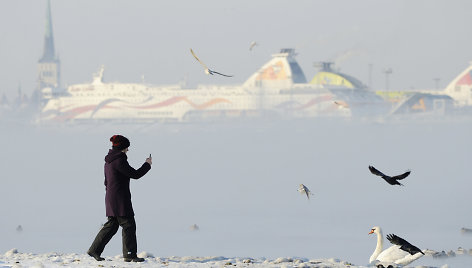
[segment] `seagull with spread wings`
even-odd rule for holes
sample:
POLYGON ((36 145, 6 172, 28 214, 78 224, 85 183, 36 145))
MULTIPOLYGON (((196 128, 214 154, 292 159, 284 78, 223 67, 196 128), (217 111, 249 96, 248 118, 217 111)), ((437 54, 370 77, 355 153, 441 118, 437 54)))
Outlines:
POLYGON ((378 170, 374 167, 373 166, 369 166, 369 170, 370 170, 372 174, 382 177, 385 181, 391 185, 398 185, 403 186, 403 184, 399 183, 398 180, 401 180, 405 178, 410 175, 411 171, 408 171, 400 175, 393 176, 393 177, 383 174, 382 172, 378 170))
POLYGON ((311 193, 311 192, 304 184, 300 184, 299 187, 298 191, 302 194, 306 194, 307 198, 310 199, 310 195, 313 195, 313 193, 311 193))
POLYGON ((249 51, 252 51, 254 47, 258 45, 259 44, 255 41, 251 42, 251 43, 249 47, 249 51))
POLYGON ((223 76, 228 77, 232 77, 232 75, 228 75, 217 72, 210 69, 198 58, 192 49, 190 49, 190 51, 195 58, 205 69, 205 73, 209 75, 217 74, 223 76))

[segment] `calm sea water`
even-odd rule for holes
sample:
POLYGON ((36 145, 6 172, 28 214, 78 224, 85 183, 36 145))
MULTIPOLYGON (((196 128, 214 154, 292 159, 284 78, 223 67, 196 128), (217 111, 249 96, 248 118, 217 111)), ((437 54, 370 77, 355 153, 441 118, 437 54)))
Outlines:
MULTIPOLYGON (((293 120, 163 125, 86 125, 46 127, 12 125, 0 133, 2 144, 2 185, 0 195, 2 221, 0 221, 1 253, 16 247, 21 252, 85 252, 105 219, 104 209, 103 158, 110 146, 109 136, 122 133, 132 141, 128 155, 131 166, 139 167, 151 152, 154 163, 150 172, 140 180, 132 182, 131 188, 138 229, 138 248, 160 257, 169 255, 278 257, 291 256, 310 258, 339 258, 359 265, 366 264, 376 245, 376 238, 367 234, 372 226, 382 226, 384 234, 394 233, 423 249, 444 250, 472 247, 472 237, 460 234, 460 227, 472 227, 472 217, 470 213, 470 164, 472 123, 470 119, 398 121, 326 120, 293 120), (373 165, 385 173, 395 175, 410 169, 412 174, 403 181, 404 187, 391 186, 369 172, 368 165, 373 165), (301 182, 315 194, 310 200, 296 191, 301 182), (200 227, 199 231, 189 230, 194 223, 200 227), (20 223, 24 229, 21 233, 15 230, 20 223)), ((462 257, 444 260, 423 258, 414 264, 436 265, 453 262, 466 263, 472 259, 462 257)), ((112 256, 121 254, 121 235, 119 231, 103 253, 112 256)))

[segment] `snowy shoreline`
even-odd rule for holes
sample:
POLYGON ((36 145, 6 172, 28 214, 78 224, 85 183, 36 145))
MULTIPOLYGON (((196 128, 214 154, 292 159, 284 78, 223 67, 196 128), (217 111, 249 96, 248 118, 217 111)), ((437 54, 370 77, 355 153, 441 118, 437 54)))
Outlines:
MULTIPOLYGON (((15 267, 15 268, 26 267, 34 268, 51 267, 135 267, 239 267, 265 267, 269 268, 276 267, 324 267, 328 268, 349 267, 355 268, 370 267, 366 265, 357 265, 344 260, 333 258, 310 259, 299 257, 281 257, 273 259, 262 258, 240 257, 206 256, 208 257, 184 256, 156 257, 152 254, 147 252, 142 252, 137 255, 146 259, 143 263, 128 263, 124 262, 122 256, 118 255, 112 257, 104 256, 106 261, 98 262, 86 254, 68 253, 60 253, 54 252, 38 254, 34 253, 21 253, 17 249, 13 249, 3 254, 0 254, 0 268, 15 267)), ((451 266, 446 263, 439 264, 435 263, 435 266, 428 265, 406 266, 408 267, 427 268, 442 267, 440 268, 455 267, 468 267, 457 263, 451 266)), ((446 256, 438 258, 433 258, 432 254, 428 254, 429 262, 433 263, 439 259, 456 259, 455 256, 446 256)), ((462 254, 462 256, 458 255, 459 260, 461 257, 469 259, 464 262, 470 264, 470 256, 466 254, 462 254)))
POLYGON ((42 254, 26 253, 21 253, 13 249, 0 256, 0 268, 11 267, 29 267, 33 268, 48 267, 62 267, 66 266, 81 267, 135 267, 138 265, 140 267, 366 267, 364 266, 355 266, 348 262, 337 259, 323 259, 287 258, 283 257, 272 260, 264 258, 236 257, 231 258, 227 257, 217 256, 200 257, 188 256, 179 257, 175 256, 167 257, 155 257, 151 254, 146 252, 139 253, 138 256, 147 259, 142 263, 128 263, 124 262, 122 256, 118 255, 113 257, 105 256, 105 261, 98 262, 86 254, 66 253, 46 253, 42 254))

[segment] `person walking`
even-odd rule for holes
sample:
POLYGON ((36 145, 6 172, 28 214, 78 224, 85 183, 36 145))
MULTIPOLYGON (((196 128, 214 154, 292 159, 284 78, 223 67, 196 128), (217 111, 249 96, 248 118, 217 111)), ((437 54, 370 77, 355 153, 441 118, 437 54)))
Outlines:
POLYGON ((103 226, 95 238, 87 253, 98 261, 104 261, 101 255, 106 245, 116 233, 121 225, 122 229, 122 243, 124 262, 143 262, 144 258, 137 257, 136 223, 134 217, 134 213, 131 200, 130 186, 130 179, 138 179, 142 177, 151 169, 152 159, 151 154, 139 169, 135 169, 129 165, 126 154, 130 145, 129 141, 126 137, 119 135, 115 135, 110 138, 112 144, 112 148, 105 157, 105 163, 104 167, 105 175, 105 183, 106 193, 105 197, 106 213, 108 220, 103 226))

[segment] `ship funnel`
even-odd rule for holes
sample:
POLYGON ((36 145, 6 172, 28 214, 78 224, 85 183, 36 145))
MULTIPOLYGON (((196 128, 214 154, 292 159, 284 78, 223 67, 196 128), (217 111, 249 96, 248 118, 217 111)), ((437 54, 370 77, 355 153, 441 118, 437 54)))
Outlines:
POLYGON ((93 79, 92 84, 102 84, 103 82, 104 65, 103 64, 100 68, 100 70, 96 73, 93 74, 93 79))
POLYGON ((288 88, 297 83, 306 83, 306 79, 304 73, 295 59, 296 54, 294 48, 282 48, 280 52, 272 55, 272 59, 265 64, 246 81, 243 86, 247 88, 259 87, 280 88, 288 88))

